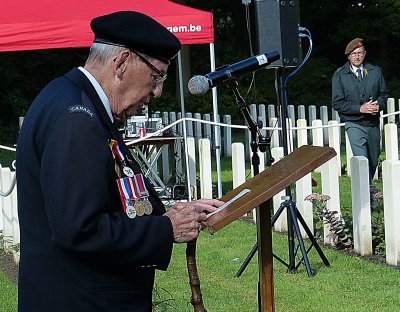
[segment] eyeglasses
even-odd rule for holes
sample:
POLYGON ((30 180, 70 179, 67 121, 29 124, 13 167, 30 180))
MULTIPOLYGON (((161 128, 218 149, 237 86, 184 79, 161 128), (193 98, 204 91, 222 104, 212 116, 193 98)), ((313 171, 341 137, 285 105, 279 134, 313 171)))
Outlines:
POLYGON ((359 56, 360 57, 365 55, 366 51, 361 51, 363 52, 354 52, 350 53, 350 56, 353 57, 359 56))
POLYGON ((156 73, 157 75, 155 79, 155 83, 158 84, 159 84, 165 81, 167 77, 167 73, 163 73, 150 62, 144 57, 135 51, 133 50, 131 50, 131 52, 138 56, 141 60, 142 61, 156 73))

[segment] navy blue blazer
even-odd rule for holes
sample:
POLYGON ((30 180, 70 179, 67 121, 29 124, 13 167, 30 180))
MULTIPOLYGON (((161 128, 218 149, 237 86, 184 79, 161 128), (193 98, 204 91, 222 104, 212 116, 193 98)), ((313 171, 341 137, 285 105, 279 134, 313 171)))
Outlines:
MULTIPOLYGON (((32 104, 24 120, 17 144, 18 207, 21 235, 19 278, 19 312, 104 311, 151 311, 152 291, 156 269, 166 270, 170 261, 173 244, 173 232, 170 218, 161 215, 166 211, 153 187, 146 181, 153 210, 152 215, 131 219, 123 212, 116 181, 113 155, 108 145, 109 139, 117 139, 125 155, 129 152, 116 128, 111 122, 94 88, 84 74, 76 68, 67 74, 54 80, 45 87, 32 104)), ((133 162, 131 167, 136 173, 140 172, 139 164, 133 162)))

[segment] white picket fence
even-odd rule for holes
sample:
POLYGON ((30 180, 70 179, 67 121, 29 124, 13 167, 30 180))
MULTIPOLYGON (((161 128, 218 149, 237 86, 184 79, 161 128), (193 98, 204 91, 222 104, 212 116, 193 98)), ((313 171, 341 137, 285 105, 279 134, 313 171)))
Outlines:
MULTIPOLYGON (((248 134, 247 126, 230 124, 230 116, 224 116, 223 123, 210 122, 211 116, 206 114, 203 118, 197 113, 194 118, 188 113, 186 118, 174 118, 174 113, 163 113, 163 118, 168 117, 168 125, 162 131, 172 128, 178 133, 184 133, 183 129, 185 121, 187 141, 186 153, 182 151, 180 143, 175 150, 170 149, 163 152, 159 162, 155 164, 155 169, 165 182, 170 178, 169 166, 170 158, 167 153, 172 153, 181 159, 185 157, 190 184, 195 194, 199 193, 201 197, 209 198, 213 196, 212 183, 212 130, 220 132, 219 128, 223 128, 224 155, 232 158, 232 174, 233 188, 241 184, 246 180, 245 163, 249 156, 248 141, 232 143, 231 128, 243 129, 248 134), (196 185, 196 160, 200 166, 200 190, 196 185)), ((397 182, 400 178, 400 163, 398 156, 398 129, 394 122, 397 114, 394 110, 394 102, 392 98, 388 104, 390 113, 381 117, 386 158, 382 172, 385 222, 386 262, 391 265, 400 265, 400 212, 395 206, 399 201, 400 192, 396 192, 397 182)), ((351 175, 354 250, 361 255, 370 255, 372 251, 370 200, 368 181, 368 160, 362 157, 352 157, 350 148, 346 143, 347 173, 351 175)), ((307 120, 303 118, 293 121, 289 117, 287 122, 289 130, 288 140, 289 150, 308 144, 319 146, 327 145, 333 147, 339 156, 342 125, 337 120, 317 119, 313 110, 309 110, 311 126, 307 126, 307 120), (295 123, 296 127, 290 126, 295 123)), ((16 193, 16 187, 11 187, 16 172, 8 168, 0 168, 0 189, 4 194, 11 188, 11 194, 1 197, 1 205, 2 217, 0 221, 0 229, 2 232, 4 249, 10 249, 19 244, 19 232, 16 193)), ((322 193, 332 197, 328 202, 328 209, 340 212, 339 177, 341 173, 341 157, 336 157, 317 169, 321 173, 322 193)), ((312 204, 303 198, 312 193, 311 184, 311 173, 296 182, 296 205, 310 229, 314 229, 312 204)), ((283 149, 279 144, 279 130, 276 117, 270 117, 268 121, 269 127, 264 127, 261 131, 272 131, 271 151, 276 162, 283 157, 283 149)), ((282 214, 273 227, 278 231, 287 231, 286 214, 282 214)), ((282 201, 281 196, 286 194, 284 190, 274 196, 274 211, 278 209, 282 201)), ((250 106, 254 119, 265 118, 265 110, 255 116, 256 107, 250 106)), ((329 244, 333 243, 328 235, 330 229, 324 228, 324 243, 329 244)), ((259 153, 261 161, 260 171, 265 170, 264 153, 259 153)), ((182 161, 176 169, 182 174, 182 161)), ((304 111, 299 110, 299 116, 305 117, 304 111)), ((272 107, 269 107, 269 116, 273 116, 272 107)), ((328 109, 321 109, 324 115, 328 109)), ((17 260, 19 254, 14 252, 17 260)))
POLYGON ((20 236, 18 215, 17 208, 17 191, 15 171, 15 163, 13 163, 13 170, 7 167, 3 168, 0 164, 0 212, 1 210, 0 227, 1 243, 0 250, 2 249, 8 252, 12 252, 14 256, 14 261, 19 262, 19 250, 20 236))

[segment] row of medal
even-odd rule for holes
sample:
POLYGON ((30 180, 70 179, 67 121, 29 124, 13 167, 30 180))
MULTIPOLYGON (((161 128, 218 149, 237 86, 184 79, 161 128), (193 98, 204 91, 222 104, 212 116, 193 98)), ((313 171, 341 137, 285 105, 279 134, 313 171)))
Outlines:
POLYGON ((126 177, 118 179, 117 183, 123 206, 125 212, 129 218, 134 218, 137 216, 149 215, 153 212, 153 208, 148 198, 149 194, 146 187, 144 181, 142 173, 136 174, 132 177, 126 177))
POLYGON ((133 170, 130 167, 126 165, 125 156, 121 151, 116 140, 110 139, 109 145, 115 160, 115 167, 116 173, 119 178, 116 180, 124 212, 126 213, 129 218, 133 218, 152 214, 153 208, 149 200, 149 193, 146 187, 142 173, 135 174, 133 170), (122 171, 121 173, 120 167, 122 167, 122 171))
POLYGON ((128 200, 126 204, 126 208, 125 212, 129 218, 134 218, 137 216, 150 215, 152 211, 152 205, 148 202, 150 201, 144 201, 138 200, 134 201, 128 200))

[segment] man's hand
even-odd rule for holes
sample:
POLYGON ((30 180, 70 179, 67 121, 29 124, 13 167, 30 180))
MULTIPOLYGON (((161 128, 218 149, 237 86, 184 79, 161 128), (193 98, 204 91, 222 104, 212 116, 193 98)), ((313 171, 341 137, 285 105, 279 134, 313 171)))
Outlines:
POLYGON ((365 103, 360 106, 360 113, 366 114, 375 115, 379 113, 379 106, 377 102, 378 101, 369 100, 371 101, 369 101, 365 103))
POLYGON ((193 202, 180 202, 171 207, 164 215, 170 218, 172 224, 175 242, 179 243, 191 241, 198 237, 199 232, 203 227, 203 223, 206 219, 206 213, 211 213, 224 204, 224 202, 213 199, 201 199, 193 202))

